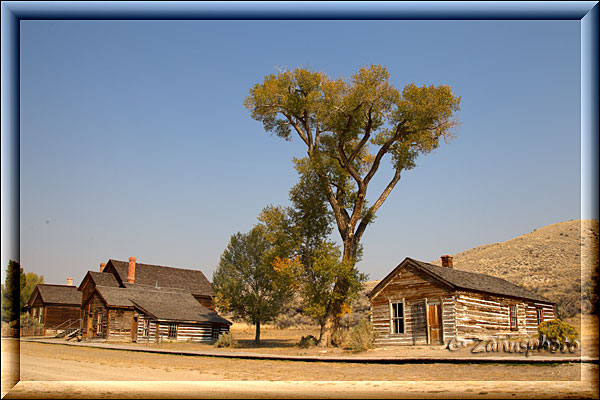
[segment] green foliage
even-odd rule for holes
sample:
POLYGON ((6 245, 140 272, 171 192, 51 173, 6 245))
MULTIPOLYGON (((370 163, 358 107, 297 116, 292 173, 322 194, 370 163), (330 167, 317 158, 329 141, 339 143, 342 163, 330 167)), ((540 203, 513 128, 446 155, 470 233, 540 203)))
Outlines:
POLYGON ((26 305, 33 292, 35 288, 38 284, 44 284, 44 279, 43 275, 38 276, 38 275, 32 272, 25 273, 25 285, 21 291, 21 310, 26 305))
POLYGON ((353 327, 350 333, 349 340, 349 345, 351 349, 355 352, 360 352, 374 348, 374 341, 376 337, 376 333, 374 332, 373 327, 370 321, 364 319, 359 321, 359 323, 353 327))
POLYGON ((297 346, 301 348, 309 348, 314 347, 318 344, 318 340, 313 335, 309 335, 307 336, 302 336, 302 337, 298 343, 297 346))
POLYGON ((221 333, 218 338, 215 342, 215 346, 219 348, 228 347, 235 347, 235 343, 233 339, 232 334, 229 332, 225 333, 221 333))
POLYGON ((555 340, 562 344, 564 344, 567 338, 570 343, 572 343, 579 338, 579 334, 576 328, 569 324, 563 322, 559 319, 552 319, 554 320, 545 321, 541 323, 538 327, 538 331, 540 335, 544 335, 547 339, 551 340, 555 340))
POLYGON ((345 304, 344 312, 350 312, 349 304, 358 297, 367 278, 365 274, 359 273, 354 266, 346 262, 341 261, 339 248, 330 242, 323 242, 320 248, 316 249, 311 267, 306 269, 302 279, 302 294, 304 302, 304 312, 318 321, 320 325, 324 326, 329 318, 333 316, 334 305, 337 301, 345 304), (343 293, 336 290, 336 285, 343 280, 349 284, 348 289, 343 293))
POLYGON ((9 322, 15 321, 19 319, 20 309, 24 304, 21 294, 26 284, 26 278, 18 262, 10 260, 7 266, 6 271, 5 283, 2 287, 2 315, 2 321, 9 322))
POLYGON ((221 256, 219 264, 213 275, 213 284, 216 294, 216 304, 218 309, 223 312, 231 312, 236 320, 244 320, 256 325, 257 330, 256 341, 260 341, 260 324, 273 320, 278 315, 283 305, 291 298, 293 286, 293 268, 286 268, 276 263, 279 252, 268 239, 268 229, 263 225, 259 224, 246 234, 239 233, 232 235, 229 244, 221 256))

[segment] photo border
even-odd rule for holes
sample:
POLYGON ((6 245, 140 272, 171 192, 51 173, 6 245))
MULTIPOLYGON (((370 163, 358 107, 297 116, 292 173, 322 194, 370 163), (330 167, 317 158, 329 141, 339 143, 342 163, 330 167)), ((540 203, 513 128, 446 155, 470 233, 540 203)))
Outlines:
MULTIPOLYGON (((398 2, 331 1, 325 2, 264 2, 248 1, 172 2, 158 1, 136 2, 106 1, 74 2, 2 1, 1 6, 2 53, 1 72, 2 87, 1 96, 1 177, 2 263, 20 259, 20 117, 20 50, 20 20, 27 20, 581 20, 581 219, 598 219, 598 136, 599 128, 597 111, 599 106, 598 85, 598 38, 599 6, 597 1, 517 2, 484 1, 470 2, 420 1, 398 2)), ((20 370, 13 371, 15 384, 19 382, 20 370)), ((582 282, 591 276, 582 270, 582 282)))

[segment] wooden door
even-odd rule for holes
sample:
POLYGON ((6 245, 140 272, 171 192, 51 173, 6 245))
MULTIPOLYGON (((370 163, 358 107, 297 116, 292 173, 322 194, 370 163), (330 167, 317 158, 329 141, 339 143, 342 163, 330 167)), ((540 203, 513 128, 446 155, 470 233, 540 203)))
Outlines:
POLYGON ((441 312, 441 308, 440 304, 428 304, 428 329, 430 344, 442 344, 442 335, 441 312))

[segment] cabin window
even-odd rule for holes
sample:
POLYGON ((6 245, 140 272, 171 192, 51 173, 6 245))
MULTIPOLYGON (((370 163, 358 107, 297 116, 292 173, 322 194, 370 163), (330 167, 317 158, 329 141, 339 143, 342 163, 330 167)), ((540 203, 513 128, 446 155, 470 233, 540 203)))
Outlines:
POLYGON ((102 334, 102 328, 103 314, 99 313, 101 314, 97 314, 97 334, 102 334))
POLYGON ((213 326, 212 329, 212 340, 218 340, 218 339, 220 332, 220 328, 217 326, 213 326))
POLYGON ((511 330, 515 330, 518 328, 517 321, 517 310, 515 305, 511 305, 510 308, 510 328, 511 330))
POLYGON ((536 308, 537 317, 537 321, 538 325, 542 323, 543 321, 543 309, 541 308, 536 308))
POLYGON ((147 337, 148 335, 149 337, 150 325, 150 320, 146 319, 143 322, 143 336, 147 337))
POLYGON ((177 324, 173 323, 169 323, 168 339, 169 338, 177 338, 177 324))
POLYGON ((391 303, 391 324, 392 334, 404 334, 404 302, 398 302, 396 303, 391 303))

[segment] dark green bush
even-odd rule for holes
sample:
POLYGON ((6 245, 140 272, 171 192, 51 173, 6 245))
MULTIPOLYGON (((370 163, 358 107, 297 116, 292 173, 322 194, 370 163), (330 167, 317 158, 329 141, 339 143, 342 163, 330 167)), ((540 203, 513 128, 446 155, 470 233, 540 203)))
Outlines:
POLYGON ((576 328, 569 324, 563 322, 559 319, 552 319, 554 320, 544 321, 538 326, 538 330, 539 334, 545 336, 546 339, 551 340, 555 340, 562 344, 566 343, 566 338, 571 343, 575 342, 579 338, 579 334, 576 328))

